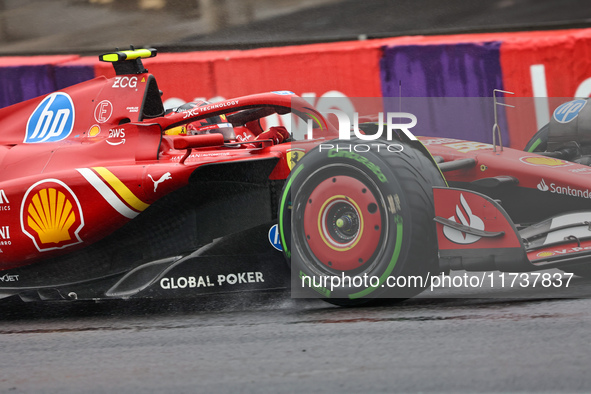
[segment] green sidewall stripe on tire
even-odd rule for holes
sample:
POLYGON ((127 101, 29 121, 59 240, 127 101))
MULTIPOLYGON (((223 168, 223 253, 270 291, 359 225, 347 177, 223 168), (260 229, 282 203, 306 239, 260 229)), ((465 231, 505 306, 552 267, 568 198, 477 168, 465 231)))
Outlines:
POLYGON ((292 183, 296 177, 301 171, 305 167, 301 163, 297 169, 291 174, 289 181, 288 181, 281 199, 279 217, 279 230, 281 237, 281 241, 285 251, 285 255, 289 258, 291 257, 291 253, 287 246, 285 235, 283 228, 283 218, 285 206, 285 202, 287 195, 290 191, 292 183))
POLYGON ((535 149, 542 143, 542 139, 538 138, 534 143, 528 150, 527 152, 535 152, 535 149))
POLYGON ((403 221, 401 216, 396 215, 395 219, 397 226, 397 236, 395 244, 395 249, 389 264, 386 269, 380 277, 378 285, 374 287, 369 287, 359 292, 349 295, 349 299, 355 299, 363 297, 371 293, 382 286, 392 272, 398 260, 400 253, 402 244, 403 232, 403 221))

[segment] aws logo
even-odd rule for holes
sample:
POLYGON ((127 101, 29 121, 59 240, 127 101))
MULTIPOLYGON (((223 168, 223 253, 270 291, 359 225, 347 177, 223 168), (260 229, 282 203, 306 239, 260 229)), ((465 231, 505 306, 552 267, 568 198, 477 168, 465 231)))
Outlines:
POLYGON ((114 146, 119 145, 125 144, 126 139, 125 138, 125 129, 121 128, 116 128, 114 129, 109 129, 109 136, 107 140, 106 141, 107 143, 114 146))
POLYGON ((75 118, 75 113, 73 101, 67 93, 57 92, 49 95, 42 100, 28 120, 26 130, 25 143, 34 143, 53 142, 63 140, 72 132, 75 118))
POLYGON ((56 179, 47 179, 36 183, 27 190, 21 206, 21 227, 24 234, 31 238, 39 251, 46 251, 68 247, 83 242, 78 234, 84 225, 83 213, 78 199, 71 189, 64 183, 56 179))

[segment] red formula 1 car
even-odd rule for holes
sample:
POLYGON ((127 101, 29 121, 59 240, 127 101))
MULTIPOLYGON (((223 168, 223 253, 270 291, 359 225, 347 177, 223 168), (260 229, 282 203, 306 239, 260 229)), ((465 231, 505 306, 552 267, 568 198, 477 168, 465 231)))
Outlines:
MULTIPOLYGON (((559 130, 586 110, 585 101, 567 104, 544 133, 536 135, 532 150, 549 150, 541 155, 472 142, 437 138, 416 139, 409 133, 393 132, 390 141, 373 140, 369 150, 365 139, 330 140, 342 132, 304 100, 287 91, 246 96, 215 103, 198 103, 165 112, 155 78, 144 69, 141 58, 155 56, 156 50, 144 49, 103 54, 100 60, 113 62, 117 76, 110 79, 102 77, 0 110, 0 297, 19 297, 24 301, 179 297, 247 291, 263 291, 290 288, 340 304, 354 304, 385 297, 402 298, 418 294, 426 285, 403 289, 383 285, 391 276, 434 275, 448 269, 523 271, 562 266, 584 275, 590 271, 584 264, 591 253, 589 170, 582 145, 559 130), (286 135, 262 130, 260 119, 291 113, 310 125, 308 139, 284 141, 286 135), (304 279, 344 276, 374 279, 362 284, 344 282, 330 287, 304 279)), ((372 135, 378 124, 359 124, 363 136, 372 135)))

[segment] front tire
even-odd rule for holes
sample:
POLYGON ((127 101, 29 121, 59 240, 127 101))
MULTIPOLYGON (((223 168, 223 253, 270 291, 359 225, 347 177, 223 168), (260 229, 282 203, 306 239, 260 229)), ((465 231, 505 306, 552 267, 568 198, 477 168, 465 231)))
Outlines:
POLYGON ((526 145, 524 149, 525 152, 542 152, 546 151, 548 143, 549 131, 549 124, 546 124, 538 130, 526 145))
POLYGON ((438 273, 438 249, 435 228, 432 186, 444 186, 445 182, 436 166, 421 152, 404 143, 372 142, 370 151, 361 153, 368 146, 357 140, 347 144, 340 142, 338 150, 319 147, 306 154, 293 169, 282 192, 279 213, 279 225, 284 251, 292 269, 292 292, 295 297, 317 296, 337 305, 356 305, 379 299, 406 299, 419 293, 425 288, 428 275, 438 273), (401 147, 393 151, 387 148, 393 146, 401 147))

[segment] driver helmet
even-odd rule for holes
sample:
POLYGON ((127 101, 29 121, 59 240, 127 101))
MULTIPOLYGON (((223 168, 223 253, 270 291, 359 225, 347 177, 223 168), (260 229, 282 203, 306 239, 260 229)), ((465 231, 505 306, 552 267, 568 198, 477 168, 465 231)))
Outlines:
MULTIPOLYGON (((224 136, 225 141, 235 140, 235 135, 233 125, 228 121, 225 115, 219 115, 193 122, 185 126, 178 126, 185 128, 182 132, 183 134, 192 135, 220 133, 224 136)), ((173 111, 175 112, 183 112, 198 107, 210 104, 211 103, 203 100, 197 100, 183 104, 173 111)))
POLYGON ((224 136, 225 141, 233 140, 236 139, 233 126, 227 119, 225 115, 221 115, 204 119, 194 122, 190 123, 187 127, 187 134, 192 135, 220 133, 224 136))

